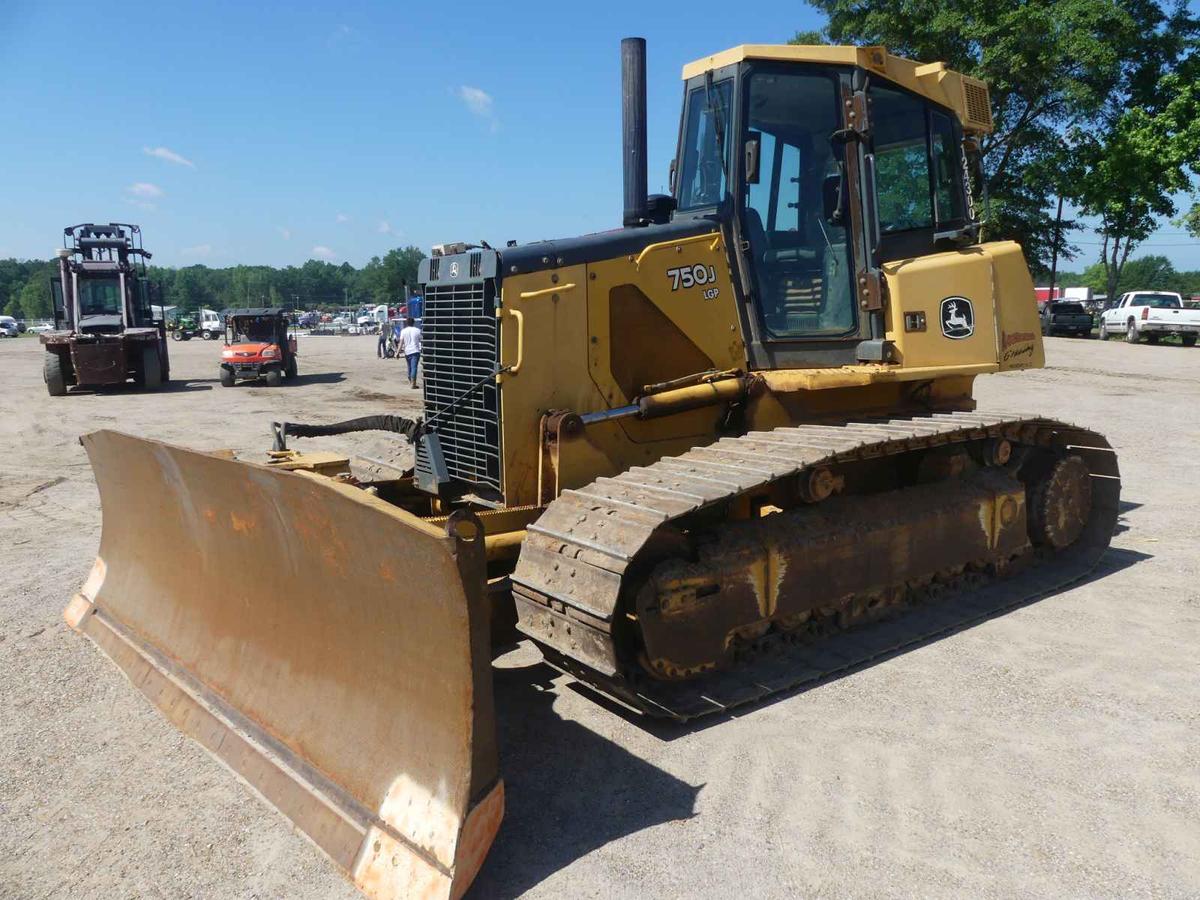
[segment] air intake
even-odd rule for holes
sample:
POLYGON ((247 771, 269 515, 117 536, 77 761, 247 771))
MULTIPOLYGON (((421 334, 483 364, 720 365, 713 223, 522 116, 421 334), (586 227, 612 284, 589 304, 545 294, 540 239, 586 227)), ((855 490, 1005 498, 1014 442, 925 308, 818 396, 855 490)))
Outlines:
POLYGON ((962 83, 965 118, 963 124, 974 129, 991 131, 993 127, 993 122, 987 85, 983 82, 968 78, 963 76, 962 83))

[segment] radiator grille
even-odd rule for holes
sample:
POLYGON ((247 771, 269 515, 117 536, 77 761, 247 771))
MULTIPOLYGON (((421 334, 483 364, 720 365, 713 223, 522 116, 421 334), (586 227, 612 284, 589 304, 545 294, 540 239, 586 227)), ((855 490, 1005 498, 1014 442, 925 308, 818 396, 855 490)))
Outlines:
MULTIPOLYGON (((467 283, 427 283, 424 287, 422 354, 425 420, 429 421, 482 380, 487 380, 454 410, 437 417, 434 423, 449 474, 453 479, 500 490, 500 466, 498 392, 494 379, 498 356, 498 333, 495 312, 495 283, 491 278, 467 283)), ((416 462, 418 470, 426 471, 430 463, 419 449, 416 462)))

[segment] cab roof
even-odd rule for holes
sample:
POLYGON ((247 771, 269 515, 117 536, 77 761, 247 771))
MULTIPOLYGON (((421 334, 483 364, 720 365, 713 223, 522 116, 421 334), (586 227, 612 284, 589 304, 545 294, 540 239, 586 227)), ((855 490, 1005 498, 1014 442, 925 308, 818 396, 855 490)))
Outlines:
POLYGON ((953 110, 957 115, 965 131, 981 134, 991 132, 993 127, 988 89, 985 83, 949 69, 941 62, 924 64, 891 54, 882 46, 744 44, 694 61, 683 66, 682 77, 687 80, 724 67, 750 60, 855 66, 877 73, 888 80, 953 110))

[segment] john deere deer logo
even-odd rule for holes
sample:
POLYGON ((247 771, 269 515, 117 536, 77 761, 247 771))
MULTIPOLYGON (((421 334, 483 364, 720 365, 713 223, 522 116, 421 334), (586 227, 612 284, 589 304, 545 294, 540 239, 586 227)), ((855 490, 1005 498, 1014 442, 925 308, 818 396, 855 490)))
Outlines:
POLYGON ((973 305, 969 299, 958 296, 942 299, 940 315, 942 332, 947 337, 951 339, 963 339, 972 336, 975 328, 973 305))

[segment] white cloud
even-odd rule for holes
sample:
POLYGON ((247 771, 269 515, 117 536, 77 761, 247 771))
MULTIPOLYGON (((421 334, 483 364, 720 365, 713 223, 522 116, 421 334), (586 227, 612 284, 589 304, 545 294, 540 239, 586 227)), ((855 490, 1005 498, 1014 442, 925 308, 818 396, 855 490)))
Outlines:
POLYGON ((290 229, 285 227, 279 227, 278 230, 280 234, 284 240, 290 240, 292 236, 292 233, 290 229))
POLYGON ((379 234, 393 234, 393 229, 389 222, 385 220, 381 220, 378 225, 377 230, 379 234))
POLYGON ((154 157, 179 165, 195 168, 195 164, 190 160, 166 147, 160 146, 156 147, 143 147, 144 154, 154 157))
POLYGON ((311 252, 313 257, 328 261, 336 258, 335 252, 329 247, 322 245, 317 245, 313 247, 311 252))
POLYGON ((143 182, 138 182, 129 186, 128 191, 134 196, 145 199, 153 199, 162 197, 164 193, 161 188, 151 183, 143 182))
POLYGON ((206 257, 210 255, 212 251, 212 245, 206 243, 184 248, 180 251, 182 256, 189 257, 206 257))
POLYGON ((459 98, 473 115, 486 121, 490 124, 492 132, 496 130, 498 125, 494 110, 494 98, 484 90, 473 86, 461 85, 456 92, 459 98))
POLYGON ((338 212, 334 220, 338 223, 345 223, 350 221, 350 216, 344 213, 338 212))

